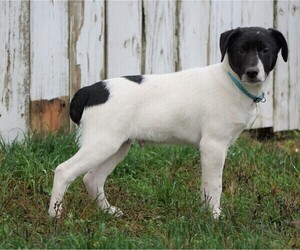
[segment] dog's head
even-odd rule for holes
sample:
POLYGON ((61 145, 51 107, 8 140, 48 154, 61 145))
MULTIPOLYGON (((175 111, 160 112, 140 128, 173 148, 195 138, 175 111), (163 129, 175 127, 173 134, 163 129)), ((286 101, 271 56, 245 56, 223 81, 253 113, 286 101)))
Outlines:
POLYGON ((268 75, 273 69, 276 63, 277 55, 280 50, 284 61, 286 62, 288 57, 288 50, 287 43, 283 35, 279 31, 272 29, 266 29, 258 27, 252 27, 248 28, 239 28, 227 31, 221 34, 220 41, 220 48, 222 56, 222 62, 227 52, 229 65, 238 76, 243 83, 254 84, 258 84, 264 81, 268 75))

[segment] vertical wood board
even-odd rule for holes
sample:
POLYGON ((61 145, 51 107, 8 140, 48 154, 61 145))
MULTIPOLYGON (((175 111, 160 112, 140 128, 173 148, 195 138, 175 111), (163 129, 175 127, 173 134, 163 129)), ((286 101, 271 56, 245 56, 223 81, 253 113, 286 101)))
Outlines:
POLYGON ((299 63, 300 59, 300 51, 298 42, 300 35, 299 27, 300 11, 300 3, 296 1, 291 1, 287 2, 283 1, 278 1, 276 10, 277 14, 276 24, 276 28, 282 32, 285 37, 286 37, 289 49, 289 54, 288 63, 286 63, 282 60, 281 55, 279 55, 275 72, 274 99, 274 130, 279 131, 293 129, 299 129, 300 125, 300 86, 299 81, 300 73, 300 67, 299 63))
POLYGON ((68 126, 68 122, 65 122, 65 119, 59 119, 60 116, 67 116, 68 112, 69 80, 69 60, 68 39, 69 35, 68 28, 68 1, 48 1, 34 1, 30 2, 30 38, 31 84, 30 93, 31 103, 30 110, 31 108, 30 119, 31 129, 38 132, 53 131, 54 128, 50 127, 55 123, 48 122, 51 120, 41 118, 48 116, 48 112, 53 112, 49 115, 54 119, 63 122, 56 126, 60 129, 68 126), (62 104, 61 109, 55 109, 56 102, 53 101, 58 98, 62 104), (40 106, 37 110, 35 105, 40 106), (37 105, 35 101, 41 102, 37 105), (44 105, 50 108, 43 108, 44 105))
POLYGON ((219 41, 221 33, 234 28, 241 26, 242 17, 241 12, 241 1, 237 1, 233 2, 229 1, 225 1, 211 0, 210 17, 210 33, 209 56, 209 64, 212 64, 220 62, 221 56, 219 45, 219 41))
MULTIPOLYGON (((289 125, 289 109, 288 105, 289 99, 288 101, 289 91, 289 85, 287 71, 288 73, 288 64, 283 62, 280 58, 278 58, 274 76, 275 76, 274 91, 274 130, 279 131, 288 129, 289 125)), ((277 13, 276 28, 281 31, 286 38, 288 34, 288 29, 282 29, 288 26, 288 20, 287 16, 289 11, 288 10, 288 5, 284 4, 277 3, 277 7, 276 11, 277 13)))
POLYGON ((139 74, 141 73, 142 27, 141 1, 129 0, 131 1, 106 1, 106 7, 107 21, 106 25, 107 29, 107 69, 107 77, 109 78, 127 75, 139 74))
POLYGON ((29 1, 2 1, 0 4, 0 58, 1 61, 0 66, 0 136, 6 141, 11 141, 17 138, 22 139, 27 132, 29 108, 29 86, 30 82, 29 67, 29 1))
POLYGON ((104 1, 85 1, 82 0, 78 1, 69 1, 70 37, 70 43, 69 47, 70 55, 70 98, 72 98, 77 90, 82 87, 95 83, 105 78, 105 53, 104 49, 105 35, 105 10, 104 1))
POLYGON ((289 2, 289 13, 288 38, 287 36, 289 49, 290 50, 288 62, 289 66, 289 92, 290 90, 289 99, 289 117, 290 125, 288 129, 291 130, 296 129, 300 129, 300 48, 299 44, 300 34, 300 1, 289 2))
POLYGON ((267 28, 272 28, 273 26, 273 22, 274 16, 273 7, 274 3, 271 1, 252 1, 246 0, 248 1, 242 1, 241 11, 242 13, 242 17, 241 24, 243 27, 256 26, 267 28))
POLYGON ((178 47, 179 53, 178 64, 178 70, 191 68, 194 67, 200 67, 208 65, 209 27, 210 9, 210 5, 209 1, 181 1, 179 8, 179 27, 176 28, 179 29, 179 42, 178 47))
POLYGON ((145 53, 145 73, 149 74, 160 73, 168 73, 176 71, 177 54, 176 17, 176 1, 166 0, 168 1, 143 1, 145 24, 145 44, 146 48, 145 53))
POLYGON ((48 0, 46 1, 34 1, 30 2, 31 9, 30 12, 30 28, 31 50, 31 88, 30 95, 32 100, 50 99, 62 96, 68 96, 69 92, 69 74, 68 51, 68 1, 54 1, 48 0))

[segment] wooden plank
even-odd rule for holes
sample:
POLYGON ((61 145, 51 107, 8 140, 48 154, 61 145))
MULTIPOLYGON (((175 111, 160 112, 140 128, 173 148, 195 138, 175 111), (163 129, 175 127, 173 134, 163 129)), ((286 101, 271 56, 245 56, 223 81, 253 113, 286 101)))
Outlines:
POLYGON ((107 29, 107 77, 110 78, 124 75, 141 74, 141 60, 142 32, 141 1, 130 0, 132 1, 106 1, 106 7, 107 21, 106 25, 107 29))
MULTIPOLYGON (((31 63, 31 82, 30 97, 32 101, 31 106, 31 111, 37 110, 33 108, 36 101, 40 101, 40 105, 47 103, 55 103, 50 101, 57 98, 64 102, 69 95, 69 87, 68 34, 68 1, 54 1, 48 0, 46 1, 34 1, 30 2, 30 27, 31 49, 30 57, 31 63)), ((51 124, 41 124, 37 127, 35 122, 31 122, 31 129, 40 132, 46 132, 39 129, 44 128, 48 131, 52 131, 51 124)), ((32 112, 31 115, 31 121, 38 121, 41 114, 32 112)), ((62 110, 63 113, 67 113, 68 103, 66 103, 62 110)), ((68 121, 64 124, 59 125, 62 127, 68 127, 68 121)), ((41 108, 40 111, 47 111, 47 108, 41 108)), ((44 114, 41 116, 45 116, 48 114, 44 114)), ((41 119, 40 123, 44 123, 41 119)))
POLYGON ((204 66, 208 65, 208 54, 209 34, 209 25, 203 25, 210 23, 210 5, 209 1, 182 1, 179 6, 179 28, 179 40, 178 49, 179 51, 178 70, 204 66))
MULTIPOLYGON (((289 110, 288 104, 289 92, 289 82, 287 78, 288 67, 288 63, 284 63, 280 56, 277 61, 274 77, 275 77, 274 88, 274 130, 277 131, 287 130, 289 127, 289 114, 288 110, 289 110)), ((277 3, 276 15, 276 28, 281 31, 286 38, 288 34, 288 17, 287 17, 289 8, 288 4, 283 4, 277 3), (287 27, 284 30, 283 27, 287 27)))
POLYGON ((66 107, 69 102, 69 97, 67 96, 65 97, 56 98, 49 100, 42 100, 32 101, 30 107, 30 113, 32 114, 30 124, 31 128, 36 132, 40 134, 46 134, 50 132, 52 133, 61 132, 65 131, 66 132, 70 129, 65 125, 69 123, 68 107, 66 107))
POLYGON ((299 26, 300 22, 300 1, 290 1, 289 4, 289 16, 288 14, 289 22, 288 29, 287 33, 288 33, 287 39, 290 53, 289 54, 288 66, 289 68, 289 112, 289 130, 300 129, 300 68, 300 50, 299 46, 300 28, 299 26))
POLYGON ((227 1, 211 0, 210 19, 210 33, 209 56, 209 64, 219 63, 221 59, 221 55, 219 47, 219 41, 221 33, 234 28, 241 26, 241 22, 242 18, 241 13, 241 7, 242 9, 241 1, 231 2, 233 1, 227 1))
POLYGON ((242 9, 242 16, 241 25, 244 27, 253 26, 257 26, 261 27, 270 28, 273 26, 273 19, 274 15, 273 8, 273 1, 251 1, 247 0, 242 2, 241 11, 242 9))
POLYGON ((17 138, 22 139, 27 132, 28 124, 27 114, 29 113, 29 85, 30 81, 29 66, 29 1, 1 1, 0 5, 0 61, 0 136, 6 141, 11 141, 17 138))
POLYGON ((69 4, 70 30, 69 48, 70 54, 70 97, 72 98, 77 90, 81 87, 92 84, 105 78, 105 55, 104 51, 105 31, 105 10, 104 1, 88 1, 81 0, 77 1, 70 1, 69 4))
POLYGON ((300 95, 299 91, 300 87, 299 80, 300 75, 299 70, 300 52, 298 42, 298 38, 300 35, 299 29, 300 11, 300 3, 296 1, 291 1, 287 2, 278 0, 276 12, 277 13, 276 20, 276 28, 281 31, 287 40, 290 52, 289 55, 288 63, 285 63, 279 54, 277 65, 275 72, 275 77, 274 94, 275 98, 274 107, 274 130, 279 131, 293 129, 299 129, 300 125, 300 109, 300 95))
MULTIPOLYGON (((254 26, 261 26, 267 28, 273 27, 273 16, 274 18, 273 9, 273 1, 243 1, 241 9, 242 9, 242 15, 241 26, 245 27, 254 26)), ((271 73, 268 82, 266 82, 265 87, 266 103, 258 103, 258 116, 251 128, 255 128, 272 127, 273 125, 273 73, 271 73)))
POLYGON ((176 48, 177 44, 176 31, 176 1, 169 0, 165 1, 143 1, 145 24, 145 73, 149 74, 156 73, 164 73, 173 72, 176 70, 177 52, 176 48))

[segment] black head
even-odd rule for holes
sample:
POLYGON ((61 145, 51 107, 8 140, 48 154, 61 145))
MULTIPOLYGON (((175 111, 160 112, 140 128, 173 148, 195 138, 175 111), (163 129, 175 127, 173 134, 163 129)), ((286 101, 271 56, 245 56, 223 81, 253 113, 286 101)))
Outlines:
POLYGON ((268 75, 273 69, 276 63, 278 54, 280 50, 284 61, 286 62, 288 57, 288 48, 287 43, 283 35, 279 31, 272 29, 266 29, 258 27, 252 27, 248 28, 239 28, 227 31, 221 34, 220 41, 220 48, 222 57, 221 61, 223 61, 227 52, 229 64, 232 69, 239 77, 242 81, 250 84, 263 82, 268 75))

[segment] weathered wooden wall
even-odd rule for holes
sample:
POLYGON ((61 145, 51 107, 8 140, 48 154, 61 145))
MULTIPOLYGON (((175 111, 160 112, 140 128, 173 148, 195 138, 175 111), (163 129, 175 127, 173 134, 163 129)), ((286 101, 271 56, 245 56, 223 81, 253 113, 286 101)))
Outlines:
POLYGON ((17 137, 22 138, 25 133, 34 131, 45 132, 69 129, 68 109, 69 101, 77 89, 100 80, 122 75, 146 73, 166 73, 188 68, 208 65, 220 61, 219 42, 220 32, 240 26, 258 26, 278 28, 287 37, 290 53, 289 61, 285 64, 280 56, 277 65, 267 90, 267 102, 259 105, 260 114, 253 127, 273 127, 275 131, 295 129, 300 129, 300 48, 298 44, 300 37, 300 2, 295 0, 253 1, 218 1, 214 0, 202 1, 195 0, 133 1, 58 1, 47 0, 43 1, 0 1, 0 136, 10 141, 17 137))
POLYGON ((29 3, 21 1, 17 2, 5 1, 0 3, 0 135, 9 139, 13 139, 19 135, 22 137, 24 132, 26 132, 29 126, 29 106, 30 100, 29 96, 30 86, 30 43, 29 38, 30 34, 29 23, 29 3))

